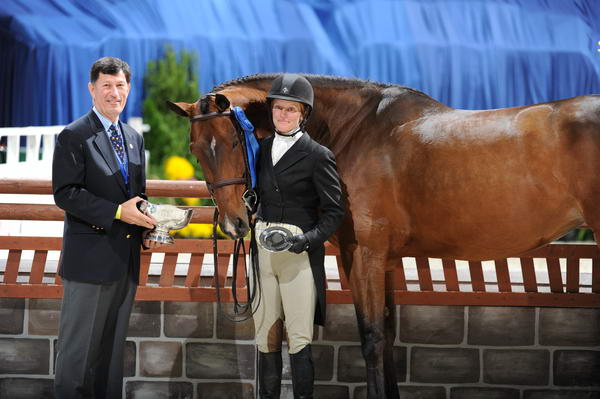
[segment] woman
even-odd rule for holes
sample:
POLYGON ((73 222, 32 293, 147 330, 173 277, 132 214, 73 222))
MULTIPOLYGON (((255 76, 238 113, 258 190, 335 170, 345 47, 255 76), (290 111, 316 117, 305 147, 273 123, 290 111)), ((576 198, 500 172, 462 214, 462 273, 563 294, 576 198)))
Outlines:
POLYGON ((275 130, 274 135, 262 141, 258 166, 258 189, 260 204, 257 216, 256 230, 257 236, 270 227, 279 226, 288 230, 294 235, 287 238, 289 251, 273 252, 264 248, 263 243, 258 245, 261 283, 254 320, 259 357, 260 398, 279 398, 282 372, 281 344, 285 327, 292 372, 294 398, 313 398, 314 374, 311 347, 314 323, 323 325, 325 318, 325 298, 324 243, 338 228, 345 213, 342 202, 341 187, 333 155, 331 151, 312 140, 303 127, 313 107, 313 88, 306 78, 295 74, 285 74, 275 79, 267 97, 275 130))

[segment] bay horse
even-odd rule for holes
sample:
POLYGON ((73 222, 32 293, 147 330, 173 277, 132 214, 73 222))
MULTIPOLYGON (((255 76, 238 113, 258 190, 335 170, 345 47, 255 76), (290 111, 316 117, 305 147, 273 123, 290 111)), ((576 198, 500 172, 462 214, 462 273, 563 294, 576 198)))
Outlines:
MULTIPOLYGON (((527 106, 490 110, 460 110, 451 108, 416 90, 402 86, 328 76, 304 75, 315 88, 315 106, 306 128, 313 139, 329 148, 335 155, 347 205, 347 217, 331 242, 339 247, 354 300, 367 372, 367 398, 399 398, 392 355, 395 309, 392 293, 394 267, 406 256, 480 260, 492 260, 515 256, 550 242, 585 222, 597 232, 600 226, 600 96, 591 95, 527 106)), ((240 143, 231 119, 215 117, 234 106, 241 107, 255 127, 255 134, 262 139, 273 132, 265 97, 276 74, 258 74, 223 83, 194 103, 170 103, 171 109, 183 117, 206 116, 203 121, 191 124, 190 149, 202 166, 208 183, 243 177, 244 162, 240 143)), ((233 238, 243 237, 250 227, 242 198, 244 186, 232 183, 213 191, 220 214, 221 229, 233 238)))

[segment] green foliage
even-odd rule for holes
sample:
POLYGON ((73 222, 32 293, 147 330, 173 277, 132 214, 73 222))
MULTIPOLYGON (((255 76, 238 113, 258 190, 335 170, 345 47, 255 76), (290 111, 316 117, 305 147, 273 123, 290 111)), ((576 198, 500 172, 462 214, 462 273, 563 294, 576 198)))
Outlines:
POLYGON ((577 234, 575 237, 575 241, 594 241, 594 237, 593 232, 591 229, 579 229, 577 230, 577 234))
MULTIPOLYGON (((195 72, 197 61, 195 54, 182 50, 178 57, 172 47, 168 46, 163 58, 148 63, 144 81, 144 87, 146 96, 143 103, 143 114, 144 122, 150 126, 150 130, 145 136, 145 147, 150 151, 149 164, 149 178, 164 178, 163 165, 165 160, 172 155, 177 155, 188 158, 193 165, 197 164, 195 158, 189 153, 189 120, 181 117, 172 112, 166 105, 165 100, 177 102, 193 102, 197 100, 199 91, 198 78, 195 72)), ((196 178, 203 179, 202 171, 196 167, 196 178)))

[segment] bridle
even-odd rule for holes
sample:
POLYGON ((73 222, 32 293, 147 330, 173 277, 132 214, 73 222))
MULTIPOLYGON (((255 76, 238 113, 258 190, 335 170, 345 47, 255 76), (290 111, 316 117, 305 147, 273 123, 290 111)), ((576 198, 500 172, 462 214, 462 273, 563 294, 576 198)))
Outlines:
POLYGON ((256 205, 256 193, 251 189, 249 166, 245 146, 246 148, 245 138, 238 123, 232 116, 232 112, 228 110, 229 111, 217 112, 212 112, 204 114, 201 114, 190 117, 190 121, 191 123, 209 120, 218 117, 229 117, 232 119, 232 123, 235 127, 238 134, 238 138, 242 144, 242 149, 245 165, 245 172, 243 177, 239 177, 224 179, 214 182, 210 182, 206 181, 207 187, 211 196, 216 203, 214 194, 217 189, 231 185, 245 185, 246 189, 242 197, 242 199, 248 210, 254 213, 256 205))
MULTIPOLYGON (((247 144, 243 130, 231 110, 220 112, 211 112, 190 117, 191 124, 212 119, 218 117, 229 117, 235 129, 242 147, 245 169, 244 176, 224 179, 214 182, 206 182, 211 197, 216 204, 215 193, 217 189, 231 185, 245 185, 245 190, 242 199, 246 207, 251 231, 250 250, 250 260, 252 271, 252 285, 250 281, 246 265, 246 250, 243 237, 234 241, 232 283, 232 296, 234 304, 234 316, 230 315, 222 309, 221 304, 218 269, 218 250, 217 229, 219 213, 218 207, 216 205, 213 220, 213 247, 214 271, 217 305, 227 319, 236 322, 243 322, 252 317, 260 303, 260 281, 258 271, 258 254, 254 227, 252 221, 252 214, 256 211, 257 201, 257 196, 252 187, 249 162, 246 148, 247 144), (240 304, 237 298, 237 267, 240 251, 243 253, 246 284, 248 301, 244 304, 240 304), (259 298, 252 311, 252 306, 257 290, 259 294, 259 298)), ((206 95, 214 95, 212 92, 206 95)))
MULTIPOLYGON (((210 193, 214 201, 214 193, 216 189, 230 185, 235 185, 246 184, 247 182, 246 178, 242 177, 234 178, 224 179, 213 183, 206 181, 207 186, 210 193)), ((218 117, 224 117, 226 116, 231 117, 231 111, 225 111, 221 112, 213 112, 205 114, 201 114, 193 116, 189 119, 191 123, 204 121, 212 119, 218 117)))

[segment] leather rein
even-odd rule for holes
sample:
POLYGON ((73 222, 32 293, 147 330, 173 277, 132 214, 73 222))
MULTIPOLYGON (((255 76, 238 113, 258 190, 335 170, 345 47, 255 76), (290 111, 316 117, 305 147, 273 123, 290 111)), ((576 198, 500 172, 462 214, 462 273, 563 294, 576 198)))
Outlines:
POLYGON ((252 188, 250 170, 246 147, 247 145, 244 133, 231 111, 224 111, 201 114, 190 117, 190 123, 205 121, 218 117, 230 117, 235 128, 240 142, 241 142, 245 168, 244 176, 224 179, 214 182, 206 182, 210 194, 215 204, 215 209, 213 219, 213 249, 214 275, 216 290, 217 305, 227 319, 234 322, 242 322, 251 318, 260 303, 260 281, 258 273, 258 259, 254 226, 251 220, 257 204, 256 195, 252 188), (232 293, 234 316, 222 310, 218 269, 218 248, 217 231, 219 212, 214 194, 216 190, 230 185, 245 185, 246 189, 242 197, 247 209, 251 232, 250 249, 250 262, 252 270, 252 284, 250 284, 246 262, 246 250, 243 237, 234 241, 232 281, 232 293), (242 305, 237 299, 237 265, 241 250, 244 258, 244 267, 248 301, 242 305), (258 289, 259 295, 258 300, 253 309, 251 309, 258 289))

